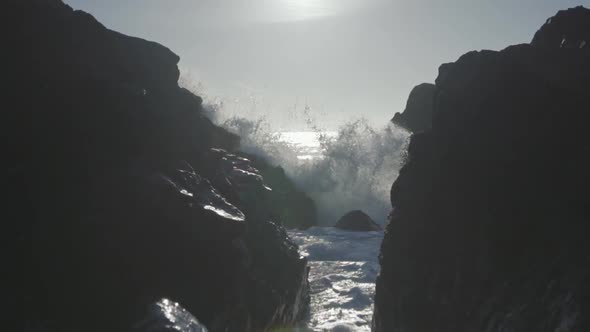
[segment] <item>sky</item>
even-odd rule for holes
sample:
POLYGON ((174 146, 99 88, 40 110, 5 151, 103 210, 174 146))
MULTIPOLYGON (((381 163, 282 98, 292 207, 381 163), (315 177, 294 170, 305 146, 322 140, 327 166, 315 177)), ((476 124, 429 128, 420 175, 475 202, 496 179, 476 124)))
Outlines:
POLYGON ((345 122, 363 117, 376 126, 386 124, 396 112, 403 111, 410 91, 417 84, 435 81, 440 64, 454 61, 468 51, 485 49, 500 50, 509 45, 529 42, 539 27, 559 10, 581 5, 590 7, 590 0, 298 0, 65 0, 71 7, 91 13, 108 28, 130 35, 155 41, 168 47, 181 57, 182 82, 211 101, 222 102, 226 112, 251 117, 263 116, 278 130, 301 130, 308 118, 321 128, 332 129, 345 122))

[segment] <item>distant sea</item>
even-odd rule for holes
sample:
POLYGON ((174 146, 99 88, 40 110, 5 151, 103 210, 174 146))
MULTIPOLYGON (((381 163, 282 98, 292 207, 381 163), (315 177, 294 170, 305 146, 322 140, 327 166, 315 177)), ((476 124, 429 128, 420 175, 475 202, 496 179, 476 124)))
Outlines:
POLYGON ((296 153, 299 160, 313 160, 318 158, 322 158, 323 151, 321 143, 322 139, 330 139, 335 138, 339 133, 335 131, 326 131, 322 132, 310 131, 286 131, 282 132, 276 132, 280 136, 279 140, 290 145, 296 153))

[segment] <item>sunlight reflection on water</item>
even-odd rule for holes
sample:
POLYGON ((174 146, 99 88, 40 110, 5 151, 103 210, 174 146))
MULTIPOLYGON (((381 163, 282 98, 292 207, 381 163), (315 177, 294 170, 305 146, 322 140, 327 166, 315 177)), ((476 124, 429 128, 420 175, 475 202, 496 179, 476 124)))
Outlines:
POLYGON ((282 132, 278 133, 280 141, 284 142, 293 147, 297 154, 297 158, 300 160, 311 160, 323 157, 322 156, 323 150, 321 146, 321 139, 331 139, 337 137, 338 132, 334 131, 319 132, 309 131, 293 131, 291 132, 282 132))

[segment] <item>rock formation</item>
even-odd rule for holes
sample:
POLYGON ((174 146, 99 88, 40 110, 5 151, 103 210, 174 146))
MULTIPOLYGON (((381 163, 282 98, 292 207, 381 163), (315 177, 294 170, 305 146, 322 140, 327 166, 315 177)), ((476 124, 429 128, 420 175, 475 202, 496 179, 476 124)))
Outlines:
POLYGON ((191 314, 179 304, 167 299, 162 299, 151 305, 145 318, 135 324, 134 325, 134 329, 139 332, 177 332, 181 331, 194 332, 208 332, 208 330, 191 314))
POLYGON ((307 264, 276 219, 268 211, 274 195, 250 161, 230 153, 239 146, 239 138, 214 125, 202 114, 201 98, 178 86, 178 56, 161 45, 108 30, 87 13, 73 10, 59 0, 9 0, 3 7, 8 14, 9 38, 4 41, 6 95, 2 129, 5 136, 3 188, 8 195, 5 235, 8 255, 8 278, 16 281, 6 299, 14 311, 10 316, 16 330, 38 328, 44 331, 129 331, 141 318, 146 307, 164 297, 178 302, 211 331, 239 331, 266 330, 276 326, 292 326, 304 316, 308 301, 307 264))
POLYGON ((435 92, 435 85, 427 83, 422 84, 417 86, 411 91, 406 108, 403 113, 396 113, 392 121, 393 123, 405 128, 412 132, 419 132, 430 129, 432 127, 433 107, 435 92))
POLYGON ((345 230, 356 231, 378 231, 382 228, 370 218, 367 214, 362 211, 358 210, 354 210, 349 212, 340 218, 337 222, 334 227, 345 230))
POLYGON ((280 220, 283 226, 290 229, 305 229, 314 226, 318 224, 317 215, 317 211, 315 203, 307 194, 297 188, 294 183, 290 180, 281 166, 274 166, 270 164, 262 158, 249 154, 241 153, 239 154, 251 160, 252 166, 256 168, 264 178, 266 184, 270 186, 274 192, 269 203, 269 211, 273 219, 280 220))
POLYGON ((535 35, 531 43, 532 45, 536 46, 553 48, 557 47, 564 48, 590 48, 590 22, 587 11, 584 7, 581 6, 567 10, 559 11, 555 16, 548 19, 547 21, 535 35))
POLYGON ((590 331, 590 268, 588 264, 590 220, 588 188, 590 184, 590 140, 586 128, 589 121, 588 94, 590 90, 590 49, 582 45, 589 33, 590 10, 579 7, 560 12, 539 30, 531 44, 512 46, 500 52, 486 51, 467 53, 454 63, 441 66, 436 84, 432 129, 412 136, 408 151, 408 159, 391 191, 393 209, 381 250, 381 272, 377 282, 373 331, 395 332, 408 331, 590 331))

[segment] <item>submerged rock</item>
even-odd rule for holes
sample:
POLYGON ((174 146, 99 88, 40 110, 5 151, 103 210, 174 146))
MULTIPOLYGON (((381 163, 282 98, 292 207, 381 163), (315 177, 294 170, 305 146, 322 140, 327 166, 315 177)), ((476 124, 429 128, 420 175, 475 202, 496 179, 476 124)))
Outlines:
POLYGON ((590 231, 588 203, 590 138, 586 133, 590 115, 588 111, 588 92, 590 88, 590 49, 561 47, 550 31, 553 24, 560 24, 557 30, 578 40, 586 31, 577 29, 587 24, 590 10, 579 8, 559 14, 538 33, 531 45, 512 46, 502 51, 469 52, 452 64, 443 65, 436 83, 437 94, 432 129, 412 136, 408 151, 408 159, 391 191, 393 209, 381 250, 381 273, 377 280, 373 331, 590 331, 590 288, 589 245, 586 234, 590 231), (570 22, 568 13, 584 20, 570 22), (570 31, 560 27, 577 27, 570 31))
POLYGON ((87 13, 75 11, 58 0, 8 1, 6 9, 12 36, 5 41, 8 67, 4 77, 10 84, 5 102, 13 106, 3 116, 2 129, 7 137, 3 170, 10 176, 3 187, 11 193, 7 215, 15 216, 5 233, 10 234, 6 244, 11 254, 8 271, 16 282, 7 300, 14 304, 12 318, 18 325, 32 317, 50 331, 127 331, 144 315, 140 310, 162 298, 175 299, 212 331, 255 331, 297 324, 308 306, 307 263, 282 229, 264 212, 266 188, 262 176, 247 166, 248 161, 231 153, 239 144, 239 137, 213 125, 202 113, 201 98, 178 86, 178 57, 164 46, 108 30, 87 13), (210 153, 212 148, 225 149, 220 155, 234 165, 227 171, 210 153))
POLYGON ((417 86, 411 91, 406 108, 402 113, 396 113, 392 121, 393 123, 405 128, 410 131, 414 132, 418 132, 430 129, 432 126, 433 110, 433 106, 436 88, 434 84, 424 83, 417 86))
POLYGON ((358 210, 353 211, 349 212, 340 218, 337 222, 334 227, 345 230, 356 231, 378 231, 382 229, 379 225, 372 220, 369 216, 362 211, 358 210))

